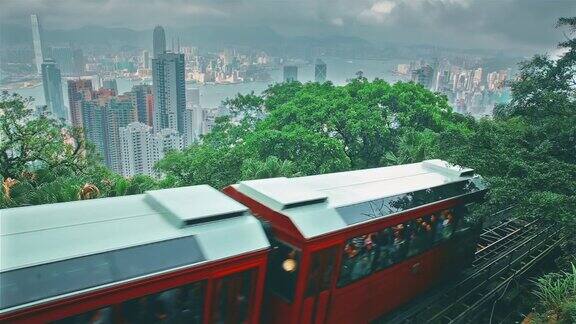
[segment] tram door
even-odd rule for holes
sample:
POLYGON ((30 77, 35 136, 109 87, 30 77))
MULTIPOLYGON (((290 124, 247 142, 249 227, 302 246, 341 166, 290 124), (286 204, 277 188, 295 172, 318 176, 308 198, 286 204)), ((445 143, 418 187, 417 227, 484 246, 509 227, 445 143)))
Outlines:
POLYGON ((326 320, 329 303, 330 291, 330 286, 335 266, 335 261, 337 253, 337 247, 335 246, 311 253, 311 261, 308 273, 303 310, 301 317, 301 323, 306 324, 324 324, 326 320))

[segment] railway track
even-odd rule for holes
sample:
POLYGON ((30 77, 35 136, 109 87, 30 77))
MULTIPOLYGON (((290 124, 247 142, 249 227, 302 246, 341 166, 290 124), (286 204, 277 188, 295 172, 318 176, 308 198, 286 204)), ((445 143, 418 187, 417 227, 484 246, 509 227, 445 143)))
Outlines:
POLYGON ((485 322, 479 318, 490 312, 497 300, 501 298, 513 281, 523 275, 559 245, 562 240, 558 228, 538 220, 529 221, 513 218, 501 220, 482 230, 478 242, 478 246, 472 266, 467 269, 455 280, 433 289, 427 293, 391 314, 379 319, 374 323, 432 323, 436 324, 453 323, 472 323, 485 322))

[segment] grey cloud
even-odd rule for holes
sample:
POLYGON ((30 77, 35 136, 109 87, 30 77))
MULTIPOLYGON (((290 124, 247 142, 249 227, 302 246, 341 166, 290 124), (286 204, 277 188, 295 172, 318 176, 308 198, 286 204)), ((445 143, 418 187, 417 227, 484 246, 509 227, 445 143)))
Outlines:
POLYGON ((349 0, 81 0, 0 0, 0 20, 9 23, 26 23, 27 15, 33 12, 40 13, 44 26, 48 29, 63 29, 91 25, 140 29, 150 29, 155 23, 175 27, 185 27, 197 25, 225 25, 268 26, 283 34, 294 35, 333 35, 358 36, 377 43, 383 42, 425 43, 446 46, 473 48, 493 48, 531 52, 553 48, 562 37, 562 33, 554 28, 555 19, 562 16, 576 15, 576 1, 571 0, 349 0))

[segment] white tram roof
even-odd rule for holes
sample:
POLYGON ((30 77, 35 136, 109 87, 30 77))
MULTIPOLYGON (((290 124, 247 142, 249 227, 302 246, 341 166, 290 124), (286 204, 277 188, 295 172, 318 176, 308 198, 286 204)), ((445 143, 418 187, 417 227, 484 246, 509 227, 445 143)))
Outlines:
POLYGON ((151 191, 138 195, 24 207, 0 210, 0 312, 28 303, 43 300, 65 294, 136 278, 231 257, 268 248, 269 243, 258 220, 248 212, 246 207, 213 188, 203 185, 197 186, 151 191))
POLYGON ((309 239, 377 219, 394 215, 404 211, 456 197, 464 196, 486 190, 487 185, 480 176, 474 174, 472 169, 455 166, 441 160, 428 160, 418 163, 294 178, 281 177, 277 178, 246 181, 234 186, 238 191, 280 213, 288 217, 305 238, 309 239))

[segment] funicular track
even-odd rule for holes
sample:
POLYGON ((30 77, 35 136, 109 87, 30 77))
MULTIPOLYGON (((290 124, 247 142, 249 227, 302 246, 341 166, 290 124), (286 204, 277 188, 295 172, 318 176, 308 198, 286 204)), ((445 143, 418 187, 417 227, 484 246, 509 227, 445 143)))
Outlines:
MULTIPOLYGON (((538 220, 527 221, 515 218, 504 218, 488 227, 483 229, 479 237, 477 250, 471 267, 467 269, 456 279, 432 290, 390 315, 379 319, 374 323, 472 323, 485 322, 479 318, 489 313, 496 300, 500 298, 513 280, 520 277, 529 270, 539 261, 551 252, 561 241, 560 232, 557 227, 538 220)), ((502 216, 508 214, 509 209, 500 212, 502 216)))

